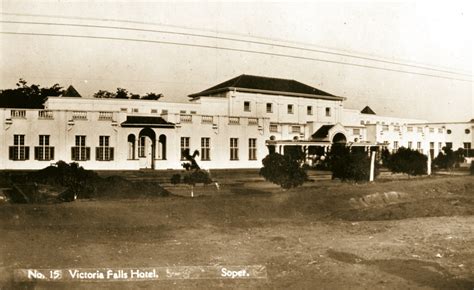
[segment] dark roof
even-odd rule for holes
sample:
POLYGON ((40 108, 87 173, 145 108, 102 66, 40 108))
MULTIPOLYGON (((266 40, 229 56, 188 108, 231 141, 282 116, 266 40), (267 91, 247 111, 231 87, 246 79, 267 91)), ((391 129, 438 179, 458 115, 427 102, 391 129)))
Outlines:
POLYGON ((61 96, 64 97, 82 97, 72 85, 70 85, 64 92, 61 96))
POLYGON ((314 139, 323 139, 327 137, 328 137, 329 131, 335 125, 323 125, 311 136, 313 140, 314 139))
POLYGON ((334 98, 341 99, 341 98, 294 80, 248 75, 244 74, 207 89, 201 92, 189 95, 189 97, 193 97, 206 96, 219 93, 220 92, 232 90, 243 91, 258 91, 262 93, 270 93, 272 92, 284 95, 292 95, 310 97, 322 96, 334 99, 334 98))
POLYGON ((376 115, 376 113, 368 106, 365 107, 365 108, 361 110, 361 113, 364 114, 369 114, 376 115))
POLYGON ((164 128, 174 128, 176 124, 167 121, 160 117, 150 116, 127 116, 127 120, 126 121, 121 123, 122 128, 123 127, 143 127, 164 128))

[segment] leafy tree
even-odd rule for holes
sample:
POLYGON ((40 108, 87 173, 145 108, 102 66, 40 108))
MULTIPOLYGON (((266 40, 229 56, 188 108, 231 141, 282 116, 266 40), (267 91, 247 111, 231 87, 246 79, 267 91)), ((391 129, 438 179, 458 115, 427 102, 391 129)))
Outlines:
POLYGON ((116 95, 114 93, 104 90, 100 90, 94 94, 93 97, 96 98, 115 98, 116 95))
POLYGON ((151 93, 152 92, 148 93, 144 96, 140 98, 142 99, 147 100, 157 100, 163 97, 163 94, 159 93, 161 94, 151 93))
MULTIPOLYGON (((350 147, 333 145, 327 157, 328 168, 332 171, 332 179, 338 178, 344 181, 350 180, 355 181, 369 181, 371 161, 367 152, 358 150, 351 150, 350 147)), ((377 164, 374 164, 375 168, 374 172, 375 177, 379 173, 377 164)))
POLYGON ((445 169, 451 169, 457 165, 455 164, 459 165, 459 161, 458 163, 459 157, 459 152, 457 155, 451 148, 447 147, 443 147, 442 150, 445 152, 440 152, 437 157, 433 160, 433 165, 438 168, 445 169))
POLYGON ((140 95, 139 94, 135 94, 131 93, 130 95, 130 99, 140 99, 140 95))
POLYGON ((260 175, 264 177, 266 180, 281 186, 282 188, 287 189, 299 186, 301 185, 308 179, 307 174, 304 168, 302 168, 301 163, 295 158, 291 156, 291 154, 286 155, 282 155, 277 153, 271 153, 262 160, 263 166, 260 170, 260 175))
POLYGON ((410 175, 422 175, 427 173, 427 156, 424 155, 416 150, 413 150, 408 148, 400 147, 398 151, 392 154, 388 162, 387 166, 392 172, 397 173, 406 173, 410 175))
POLYGON ((9 108, 43 108, 44 101, 49 97, 53 97, 61 95, 64 92, 62 87, 58 84, 54 84, 52 87, 48 87, 42 88, 38 85, 33 84, 29 86, 26 81, 20 78, 15 89, 7 89, 0 92, 0 107, 9 108))
POLYGON ((129 98, 128 95, 129 94, 127 90, 122 88, 117 88, 116 95, 115 93, 115 98, 122 99, 127 99, 129 98))

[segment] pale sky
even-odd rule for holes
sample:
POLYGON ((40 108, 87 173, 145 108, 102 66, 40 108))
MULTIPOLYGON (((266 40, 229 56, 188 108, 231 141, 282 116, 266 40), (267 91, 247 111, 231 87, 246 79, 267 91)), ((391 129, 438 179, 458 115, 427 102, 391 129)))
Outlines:
POLYGON ((164 93, 163 101, 186 101, 188 94, 200 91, 241 74, 249 74, 294 79, 336 95, 347 97, 345 108, 361 109, 368 104, 379 115, 426 119, 430 121, 465 121, 474 118, 473 83, 473 6, 467 1, 434 1, 377 2, 373 1, 329 2, 209 2, 61 1, 5 1, 1 2, 0 64, 1 68, 0 89, 13 88, 19 78, 47 87, 56 83, 66 87, 71 84, 84 96, 90 96, 100 89, 114 91, 119 86, 141 95, 149 92, 164 93), (337 55, 333 53, 345 54, 431 68, 436 70, 337 55), (328 51, 332 54, 278 46, 274 44, 328 51), (192 36, 188 33, 224 38, 241 39, 237 41, 192 36), (103 26, 99 27, 70 26, 71 24, 103 26), (67 37, 63 35, 88 36, 89 38, 67 37), (164 33, 155 31, 179 32, 188 34, 164 33), (41 36, 37 34, 52 34, 61 36, 41 36), (402 73, 398 71, 414 72, 419 74, 402 73), (141 42, 132 40, 146 40, 155 42, 141 42), (275 45, 253 43, 257 41, 275 45), (235 49, 230 51, 216 48, 235 49), (386 68, 381 70, 367 67, 386 68))

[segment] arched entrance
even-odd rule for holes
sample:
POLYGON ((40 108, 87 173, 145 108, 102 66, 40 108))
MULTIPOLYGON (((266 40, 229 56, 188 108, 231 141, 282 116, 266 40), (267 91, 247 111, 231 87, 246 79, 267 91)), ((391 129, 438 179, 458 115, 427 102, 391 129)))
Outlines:
POLYGON ((138 141, 138 152, 139 164, 140 168, 151 169, 155 169, 154 163, 155 157, 156 139, 156 135, 153 129, 146 127, 140 131, 138 141))
POLYGON ((333 145, 334 144, 338 144, 343 145, 347 143, 347 141, 346 136, 342 133, 338 133, 336 134, 335 134, 332 140, 333 145))

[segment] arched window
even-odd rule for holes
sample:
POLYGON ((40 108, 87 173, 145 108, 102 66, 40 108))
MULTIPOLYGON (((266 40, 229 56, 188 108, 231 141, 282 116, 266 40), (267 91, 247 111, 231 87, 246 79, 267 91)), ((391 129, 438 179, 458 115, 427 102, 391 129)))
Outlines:
POLYGON ((133 134, 129 134, 127 139, 128 141, 128 159, 132 160, 135 159, 135 135, 133 134))
POLYGON ((162 134, 162 135, 159 136, 159 142, 158 155, 158 159, 166 160, 166 136, 162 134))

